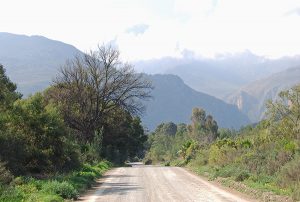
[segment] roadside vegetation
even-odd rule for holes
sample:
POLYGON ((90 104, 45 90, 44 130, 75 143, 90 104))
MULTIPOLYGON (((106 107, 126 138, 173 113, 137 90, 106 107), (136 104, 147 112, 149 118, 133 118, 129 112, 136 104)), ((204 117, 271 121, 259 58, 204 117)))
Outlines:
POLYGON ((66 63, 61 69, 53 85, 44 91, 22 99, 22 95, 18 93, 16 85, 6 76, 4 67, 0 64, 0 201, 59 201, 76 199, 81 193, 92 185, 99 176, 113 165, 118 165, 123 163, 127 160, 142 158, 144 153, 144 144, 147 139, 138 116, 143 110, 142 101, 150 98, 149 94, 152 88, 151 83, 144 79, 142 75, 135 73, 130 65, 123 63, 119 60, 119 51, 109 46, 102 46, 96 51, 88 54, 80 55, 66 63))
POLYGON ((260 198, 264 197, 265 200, 274 201, 278 198, 276 195, 286 195, 296 200, 300 200, 300 120, 300 86, 296 86, 291 89, 280 93, 278 100, 267 104, 267 118, 259 123, 255 125, 245 127, 237 131, 232 129, 219 129, 216 123, 211 116, 207 116, 204 110, 196 108, 192 110, 191 125, 168 123, 162 123, 157 128, 149 137, 147 142, 148 152, 145 158, 145 163, 161 163, 167 166, 185 166, 197 173, 207 177, 212 180, 217 180, 227 185, 246 192, 260 198))

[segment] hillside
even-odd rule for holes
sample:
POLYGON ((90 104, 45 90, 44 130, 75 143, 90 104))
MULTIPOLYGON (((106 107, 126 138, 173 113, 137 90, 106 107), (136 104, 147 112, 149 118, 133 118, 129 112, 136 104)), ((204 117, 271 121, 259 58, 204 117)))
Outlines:
POLYGON ((289 57, 285 57, 277 59, 270 59, 256 55, 248 51, 237 54, 222 55, 212 59, 206 58, 196 58, 193 56, 185 56, 181 58, 172 58, 170 57, 152 60, 136 62, 135 67, 136 65, 137 70, 150 74, 171 74, 178 75, 189 86, 198 91, 203 92, 216 97, 222 99, 235 92, 240 88, 252 82, 269 76, 273 74, 284 70, 291 67, 300 65, 300 56, 289 57))
POLYGON ((178 76, 170 75, 158 75, 149 75, 149 79, 152 81, 155 88, 152 93, 153 97, 154 97, 152 101, 147 102, 147 111, 143 119, 144 124, 151 130, 153 129, 162 122, 172 121, 176 123, 190 123, 190 115, 193 107, 200 107, 205 109, 207 113, 212 115, 217 121, 220 127, 237 128, 245 124, 249 123, 249 119, 234 106, 226 103, 212 96, 194 90, 185 84, 178 76))
POLYGON ((3 64, 11 80, 18 84, 18 90, 25 95, 42 90, 47 86, 48 86, 52 79, 56 74, 59 67, 68 59, 73 57, 81 52, 73 46, 57 41, 40 36, 26 36, 0 32, 0 63, 3 64))
POLYGON ((299 83, 300 83, 300 67, 295 68, 291 68, 281 72, 272 75, 264 79, 258 80, 247 85, 231 95, 226 98, 227 102, 231 104, 235 104, 242 112, 248 115, 252 122, 256 122, 262 119, 264 115, 265 109, 265 102, 270 99, 275 99, 280 91, 287 89, 299 83))

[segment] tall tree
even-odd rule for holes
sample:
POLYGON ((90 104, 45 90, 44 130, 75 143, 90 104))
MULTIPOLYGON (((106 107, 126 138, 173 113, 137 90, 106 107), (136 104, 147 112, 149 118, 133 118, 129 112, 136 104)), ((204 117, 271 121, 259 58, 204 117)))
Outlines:
POLYGON ((115 109, 105 121, 104 127, 103 140, 103 157, 109 160, 117 163, 121 163, 128 159, 131 159, 136 156, 141 157, 143 156, 144 148, 144 144, 148 137, 145 134, 139 118, 133 117, 127 112, 121 109, 115 109))
POLYGON ((6 129, 2 134, 0 130, 0 157, 7 162, 7 165, 14 174, 23 174, 27 172, 32 173, 51 172, 69 168, 75 165, 77 162, 76 156, 69 149, 68 142, 66 141, 67 133, 64 122, 59 112, 55 106, 47 105, 42 94, 38 93, 28 98, 16 101, 7 117, 6 129))
POLYGON ((177 126, 176 124, 172 122, 167 122, 169 123, 162 123, 159 125, 157 127, 155 131, 156 134, 169 135, 174 136, 176 134, 177 130, 177 126))
POLYGON ((4 67, 0 64, 0 112, 7 108, 11 106, 14 101, 20 98, 21 98, 21 94, 17 93, 16 91, 17 87, 14 83, 10 81, 10 79, 6 76, 4 67))
POLYGON ((150 98, 150 93, 152 86, 150 82, 144 78, 142 74, 136 74, 131 65, 120 61, 120 54, 118 50, 110 46, 100 46, 97 51, 92 51, 88 54, 80 55, 69 61, 61 68, 60 73, 55 80, 55 83, 49 91, 50 98, 61 105, 61 109, 65 119, 69 126, 79 132, 80 136, 83 140, 88 142, 92 140, 96 130, 100 129, 105 118, 110 113, 118 107, 132 114, 138 114, 142 112, 144 107, 141 101, 150 98))
POLYGON ((204 109, 200 108, 193 108, 192 113, 191 119, 192 121, 192 125, 188 127, 189 130, 192 137, 200 141, 205 142, 211 142, 217 138, 218 136, 218 127, 217 123, 213 118, 211 115, 206 115, 206 113, 204 109))

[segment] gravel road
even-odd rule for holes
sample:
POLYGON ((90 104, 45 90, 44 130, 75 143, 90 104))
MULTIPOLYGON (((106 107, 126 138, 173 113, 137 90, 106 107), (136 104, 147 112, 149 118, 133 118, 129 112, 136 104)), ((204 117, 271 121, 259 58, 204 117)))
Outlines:
POLYGON ((174 167, 148 166, 137 164, 133 164, 132 167, 126 167, 116 168, 109 171, 99 181, 98 185, 88 192, 86 195, 79 199, 79 201, 90 202, 98 202, 102 201, 109 202, 144 202, 142 201, 161 202, 178 201, 182 202, 186 201, 221 202, 245 202, 250 200, 242 198, 240 194, 229 192, 224 189, 209 182, 189 172, 182 168, 174 167))

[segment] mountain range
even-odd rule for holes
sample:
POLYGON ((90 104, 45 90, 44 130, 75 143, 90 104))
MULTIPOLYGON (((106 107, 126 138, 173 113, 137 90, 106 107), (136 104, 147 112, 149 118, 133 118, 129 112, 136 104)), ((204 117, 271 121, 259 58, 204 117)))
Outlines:
POLYGON ((277 100, 279 92, 285 90, 294 86, 295 85, 300 84, 300 66, 292 68, 273 74, 266 78, 258 80, 247 85, 241 88, 237 91, 226 98, 226 101, 231 104, 238 106, 239 110, 248 115, 248 116, 252 122, 257 122, 264 118, 266 108, 265 104, 267 100, 277 100))
POLYGON ((73 46, 62 42, 53 40, 40 36, 32 36, 18 35, 7 33, 0 33, 0 62, 6 69, 8 74, 13 81, 17 83, 19 91, 26 95, 42 90, 48 86, 57 73, 57 70, 65 63, 67 59, 74 57, 74 55, 82 53, 73 46))
MULTIPOLYGON (((273 60, 258 56, 247 51, 239 54, 227 55, 221 55, 213 59, 201 58, 196 58, 186 53, 182 58, 167 57, 159 59, 134 62, 137 71, 147 73, 149 79, 153 81, 154 86, 153 95, 154 99, 146 103, 147 110, 142 119, 145 125, 152 130, 158 124, 162 122, 171 121, 178 123, 183 122, 187 123, 193 107, 201 107, 214 116, 221 127, 230 127, 237 128, 250 122, 256 122, 263 118, 264 104, 267 99, 275 99, 278 92, 300 82, 300 68, 287 69, 291 67, 300 67, 300 56, 288 57, 273 60)), ((25 97, 31 94, 44 89, 50 85, 58 70, 68 59, 72 59, 76 55, 83 53, 73 46, 62 42, 49 39, 42 36, 26 36, 0 32, 0 63, 4 65, 10 78, 18 84, 18 89, 25 97)))
POLYGON ((189 123, 193 107, 199 107, 205 109, 206 113, 212 115, 220 127, 235 128, 239 128, 244 125, 250 123, 248 117, 239 111, 235 105, 228 104, 219 99, 204 93, 199 92, 186 85, 180 77, 169 74, 156 74, 146 76, 152 81, 154 88, 152 92, 153 100, 147 104, 147 111, 143 118, 145 125, 152 131, 159 123, 171 121, 177 123, 189 123))
POLYGON ((257 80, 262 79, 276 73, 295 66, 300 65, 300 56, 289 57, 285 57, 277 59, 269 59, 265 57, 255 55, 249 51, 235 54, 220 55, 215 58, 197 58, 190 56, 191 54, 184 54, 184 58, 172 58, 170 57, 136 62, 135 66, 138 71, 149 73, 172 74, 177 75, 182 78, 185 83, 197 91, 203 92, 221 99, 226 100, 227 97, 234 93, 242 87, 257 80))

